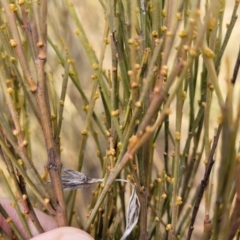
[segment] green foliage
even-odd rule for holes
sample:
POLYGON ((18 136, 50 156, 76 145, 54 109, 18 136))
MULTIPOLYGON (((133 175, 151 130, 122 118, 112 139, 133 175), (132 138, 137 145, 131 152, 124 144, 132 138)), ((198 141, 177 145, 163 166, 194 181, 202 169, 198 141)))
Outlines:
MULTIPOLYGON (((120 239, 129 220, 128 205, 140 211, 139 220, 127 239, 201 239, 233 239, 238 232, 240 219, 239 142, 238 132, 240 113, 240 98, 234 95, 240 59, 240 53, 233 56, 237 60, 222 59, 237 18, 238 0, 231 7, 232 14, 225 35, 223 31, 224 25, 225 1, 214 0, 201 6, 199 1, 146 0, 140 1, 102 0, 85 9, 83 18, 79 12, 83 14, 82 3, 65 0, 52 3, 48 1, 14 1, 2 0, 0 20, 1 84, 0 121, 0 156, 8 171, 0 172, 13 201, 23 203, 40 234, 43 230, 32 208, 33 204, 44 208, 49 215, 54 215, 59 226, 78 225, 97 239, 120 239), (62 180, 66 181, 66 176, 61 178, 61 165, 81 172, 96 168, 101 180, 89 178, 79 173, 85 184, 101 182, 91 194, 85 190, 81 190, 86 206, 79 208, 77 190, 63 193, 62 180), (104 19, 98 19, 104 26, 99 30, 85 19, 88 15, 97 19, 97 10, 104 19), (224 89, 220 83, 219 71, 226 67, 224 89), (87 218, 79 219, 75 213, 87 212, 87 218), (13 192, 4 175, 12 179, 13 192), (115 180, 120 178, 130 181, 133 185, 115 180), (48 172, 52 186, 46 185, 48 172), (197 228, 194 232, 195 225, 204 225, 204 230, 197 228), (101 47, 95 51, 92 40, 101 47), (91 154, 93 148, 98 154, 91 154), (45 168, 44 174, 40 177, 40 173, 45 168), (68 148, 74 148, 74 154, 68 148), (38 155, 44 157, 38 161, 38 155), (78 120, 71 119, 71 114, 78 120), (41 140, 36 140, 35 133, 41 140)), ((27 236, 31 237, 25 218, 21 217, 27 236)), ((67 169, 69 178, 79 175, 67 169)), ((0 212, 7 218, 1 206, 0 212)), ((89 172, 89 177, 98 177, 89 172)), ((10 226, 19 235, 15 226, 10 226)))

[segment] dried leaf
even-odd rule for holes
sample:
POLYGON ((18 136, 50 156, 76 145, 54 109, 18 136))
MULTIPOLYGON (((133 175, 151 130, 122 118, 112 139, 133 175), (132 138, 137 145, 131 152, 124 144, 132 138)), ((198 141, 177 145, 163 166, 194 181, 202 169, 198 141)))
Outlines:
POLYGON ((85 188, 89 187, 89 185, 96 183, 103 182, 103 179, 96 179, 90 178, 84 174, 80 172, 63 168, 62 179, 63 190, 73 190, 85 188))
MULTIPOLYGON (((103 182, 103 179, 93 179, 80 172, 63 168, 62 181, 63 189, 66 190, 72 190, 85 188, 92 184, 96 183, 103 182)), ((120 240, 124 240, 129 235, 136 224, 137 224, 140 212, 140 202, 136 193, 136 190, 134 186, 133 189, 129 202, 128 207, 127 221, 127 225, 123 235, 120 240)), ((128 183, 132 184, 132 183, 126 180, 122 179, 116 179, 115 181, 127 182, 128 183)))
POLYGON ((132 193, 132 194, 129 201, 128 208, 127 221, 127 225, 123 235, 120 240, 124 240, 129 235, 136 224, 137 224, 140 212, 140 202, 136 193, 136 189, 134 187, 132 193))

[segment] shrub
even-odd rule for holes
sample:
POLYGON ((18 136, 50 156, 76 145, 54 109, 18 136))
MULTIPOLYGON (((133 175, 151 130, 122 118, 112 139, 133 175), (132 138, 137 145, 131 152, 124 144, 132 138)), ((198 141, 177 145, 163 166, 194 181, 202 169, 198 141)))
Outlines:
MULTIPOLYGON (((203 239, 233 239, 238 233, 240 215, 239 162, 238 130, 240 114, 240 99, 234 95, 240 60, 240 53, 234 53, 233 58, 223 57, 227 45, 237 19, 238 0, 231 7, 232 15, 224 35, 224 14, 226 10, 225 1, 214 0, 201 6, 199 1, 134 1, 114 0, 99 1, 101 8, 94 10, 96 3, 87 9, 83 19, 78 11, 83 3, 64 0, 60 2, 36 1, 13 1, 1 0, 1 88, 2 94, 0 116, 0 133, 1 157, 8 171, 0 172, 14 202, 21 202, 38 231, 43 231, 32 206, 43 207, 48 214, 55 216, 58 226, 78 225, 97 239, 125 239, 129 234, 128 239, 192 239, 197 213, 201 212, 198 223, 204 226, 203 234, 197 229, 194 236, 203 239), (87 187, 94 183, 99 183, 91 193, 83 189, 82 196, 87 204, 83 207, 79 206, 76 189, 87 187), (102 12, 99 21, 105 25, 102 31, 91 25, 86 25, 87 17, 97 18, 97 10, 102 12), (89 40, 90 35, 97 39, 100 48, 95 52, 89 40), (87 219, 77 217, 75 212, 87 212, 87 219), (224 84, 219 83, 223 76, 218 73, 226 67, 224 84), (73 190, 63 195, 63 188, 73 190), (215 161, 218 165, 212 172, 215 161), (49 173, 51 185, 47 178, 49 173), (11 185, 7 180, 10 176, 11 185)), ((25 223, 27 237, 32 237, 25 223)), ((4 209, 0 208, 1 213, 6 217, 4 209)))

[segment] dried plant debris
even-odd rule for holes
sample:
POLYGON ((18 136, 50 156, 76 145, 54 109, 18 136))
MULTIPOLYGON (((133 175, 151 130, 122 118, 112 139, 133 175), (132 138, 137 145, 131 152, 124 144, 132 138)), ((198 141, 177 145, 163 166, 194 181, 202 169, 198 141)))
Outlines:
MULTIPOLYGON (((92 178, 91 178, 80 172, 64 168, 63 167, 62 177, 62 181, 63 189, 66 190, 73 190, 86 188, 90 186, 91 184, 103 182, 103 179, 99 178, 100 179, 92 178)), ((129 202, 128 206, 127 221, 127 225, 123 235, 120 240, 124 240, 131 232, 136 224, 137 224, 140 212, 140 203, 139 199, 137 195, 135 186, 130 182, 124 179, 116 179, 116 181, 120 181, 130 183, 133 187, 132 193, 129 202)))
POLYGON ((85 188, 89 187, 91 184, 103 182, 103 179, 98 179, 90 178, 84 174, 80 172, 63 168, 62 179, 63 190, 73 190, 85 188))
POLYGON ((136 189, 134 187, 132 193, 132 194, 129 201, 128 208, 127 221, 127 225, 123 235, 120 240, 124 240, 130 234, 132 230, 135 226, 137 224, 140 212, 140 202, 136 193, 136 189))

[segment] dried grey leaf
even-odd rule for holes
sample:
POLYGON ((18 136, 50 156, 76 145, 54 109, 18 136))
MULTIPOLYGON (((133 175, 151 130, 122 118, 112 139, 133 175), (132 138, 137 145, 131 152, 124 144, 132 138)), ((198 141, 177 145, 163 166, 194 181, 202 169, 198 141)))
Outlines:
POLYGON ((136 189, 134 187, 129 201, 128 207, 127 220, 127 225, 123 235, 120 240, 124 240, 129 235, 136 224, 137 224, 140 212, 140 202, 136 193, 136 189))
POLYGON ((89 185, 96 183, 103 182, 103 179, 96 179, 90 178, 84 174, 80 172, 63 168, 62 171, 62 181, 63 189, 66 190, 73 190, 85 188, 89 187, 89 185))
MULTIPOLYGON (((85 188, 92 184, 96 183, 103 182, 103 179, 96 179, 90 178, 84 174, 80 172, 63 168, 62 179, 63 190, 72 190, 85 188)), ((131 232, 134 227, 137 223, 139 218, 140 210, 140 202, 136 193, 136 190, 134 186, 133 189, 131 196, 129 200, 127 218, 127 225, 123 235, 120 240, 124 240, 131 232)), ((114 181, 118 181, 130 183, 133 187, 133 184, 130 182, 126 180, 122 179, 117 179, 114 181)))

